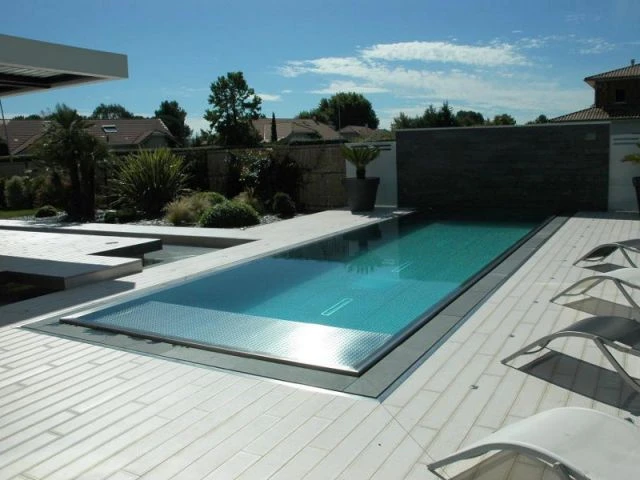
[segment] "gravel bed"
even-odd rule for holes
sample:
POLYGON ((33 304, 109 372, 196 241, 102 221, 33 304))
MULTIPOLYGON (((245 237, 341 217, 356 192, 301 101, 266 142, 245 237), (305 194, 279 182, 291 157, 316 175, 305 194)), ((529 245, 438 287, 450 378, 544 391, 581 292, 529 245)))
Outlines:
MULTIPOLYGON (((35 221, 34 222, 50 224, 65 224, 65 214, 61 213, 53 217, 42 217, 38 218, 31 216, 16 217, 11 220, 35 221)), ((132 225, 163 226, 175 226, 161 217, 160 219, 141 220, 127 223, 127 224, 132 225)), ((284 220, 283 219, 275 215, 265 215, 260 218, 260 225, 273 223, 284 220)), ((103 223, 102 220, 104 216, 104 212, 97 210, 95 223, 103 223)), ((196 224, 193 228, 200 228, 196 224)))

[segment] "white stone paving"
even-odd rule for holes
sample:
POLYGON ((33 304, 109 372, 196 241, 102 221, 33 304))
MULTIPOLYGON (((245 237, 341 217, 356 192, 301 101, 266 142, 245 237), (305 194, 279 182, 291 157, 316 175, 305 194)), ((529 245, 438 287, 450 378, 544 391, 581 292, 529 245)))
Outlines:
MULTIPOLYGON (((627 312, 624 298, 608 284, 594 289, 595 300, 567 306, 549 303, 550 297, 577 279, 594 272, 571 265, 578 255, 597 244, 612 240, 640 237, 640 221, 582 217, 573 217, 482 305, 452 336, 382 400, 356 397, 220 370, 190 365, 49 336, 16 328, 55 310, 64 310, 106 294, 123 295, 105 282, 0 308, 0 362, 0 479, 324 479, 432 479, 426 464, 492 432, 499 427, 543 410, 564 405, 580 405, 636 420, 640 405, 633 395, 625 394, 607 372, 566 357, 546 371, 547 380, 501 364, 499 360, 525 343, 593 313, 627 312)), ((136 289, 193 275, 204 268, 211 268, 343 228, 376 220, 337 211, 265 226, 251 232, 262 240, 179 262, 158 266, 123 280, 136 289)), ((523 457, 504 455, 474 476, 464 475, 455 478, 551 479, 556 474, 523 457)), ((552 348, 608 369, 594 347, 578 340, 557 341, 552 348)), ((639 366, 624 358, 633 373, 640 375, 639 366)), ((623 257, 615 255, 610 263, 623 264, 623 257)), ((447 472, 454 476, 460 469, 452 468, 447 472)))

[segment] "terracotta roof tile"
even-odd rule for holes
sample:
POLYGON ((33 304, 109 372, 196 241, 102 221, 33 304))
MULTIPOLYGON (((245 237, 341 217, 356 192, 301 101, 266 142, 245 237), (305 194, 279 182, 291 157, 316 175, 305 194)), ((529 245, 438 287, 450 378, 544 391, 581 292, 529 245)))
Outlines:
POLYGON ((610 113, 601 108, 595 107, 585 109, 550 119, 550 121, 555 122, 586 121, 606 120, 617 119, 635 119, 640 118, 640 114, 624 114, 610 113))
MULTIPOLYGON (((316 121, 312 119, 276 119, 276 128, 278 139, 297 137, 303 137, 318 134, 322 140, 341 140, 342 138, 338 132, 328 125, 316 121)), ((263 142, 270 142, 271 134, 271 118, 262 118, 251 121, 263 142)))
MULTIPOLYGON (((156 133, 172 138, 171 134, 165 124, 160 119, 155 118, 151 119, 126 119, 104 120, 89 119, 88 122, 92 125, 87 131, 93 135, 106 141, 108 135, 108 144, 113 147, 135 147, 139 145, 150 136, 156 133), (105 127, 113 126, 114 131, 109 133, 105 132, 105 127)), ((24 153, 26 149, 38 140, 44 131, 47 120, 8 120, 7 125, 9 140, 9 148, 12 154, 24 153)), ((0 137, 4 138, 4 129, 0 129, 0 137)))
POLYGON ((620 79, 635 78, 640 77, 640 64, 634 64, 606 72, 598 74, 593 75, 585 78, 584 81, 588 83, 593 87, 598 80, 620 79))

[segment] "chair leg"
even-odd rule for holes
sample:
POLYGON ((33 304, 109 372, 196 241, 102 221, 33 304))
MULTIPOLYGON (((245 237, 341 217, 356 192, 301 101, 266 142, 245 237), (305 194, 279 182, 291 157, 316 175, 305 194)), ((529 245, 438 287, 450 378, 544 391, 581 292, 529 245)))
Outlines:
POLYGON ((620 249, 622 253, 625 258, 629 263, 632 267, 637 267, 635 263, 632 260, 627 252, 623 247, 622 249, 620 249))
POLYGON ((640 314, 640 306, 636 303, 620 281, 616 280, 614 280, 614 282, 617 287, 632 307, 632 308, 636 314, 640 314))
POLYGON ((506 365, 512 360, 517 357, 521 355, 525 355, 534 354, 539 352, 543 350, 550 342, 554 336, 550 335, 541 338, 535 342, 531 343, 512 354, 504 358, 501 362, 502 364, 506 365))
POLYGON ((593 340, 598 348, 611 364, 616 371, 620 376, 624 382, 637 392, 640 393, 640 383, 630 376, 622 366, 613 356, 605 344, 599 339, 594 338, 593 340))
POLYGON ((555 296, 550 299, 550 302, 555 302, 555 300, 562 296, 572 296, 584 294, 589 290, 593 288, 606 279, 604 278, 598 278, 588 277, 572 285, 555 296), (583 282, 591 284, 576 293, 567 293, 573 290, 583 282))

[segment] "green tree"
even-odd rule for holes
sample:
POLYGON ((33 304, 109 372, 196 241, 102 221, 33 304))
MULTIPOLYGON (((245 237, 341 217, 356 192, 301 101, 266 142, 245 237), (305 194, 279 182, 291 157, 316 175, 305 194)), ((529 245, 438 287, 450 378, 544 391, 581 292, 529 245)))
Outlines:
POLYGON ((304 110, 298 113, 294 118, 301 119, 309 119, 314 120, 320 123, 331 124, 332 122, 326 112, 322 112, 316 109, 311 110, 304 110))
POLYGON ((535 118, 535 120, 528 122, 527 121, 527 125, 536 124, 542 124, 549 123, 550 121, 546 115, 542 114, 535 118))
POLYGON ((65 209, 69 217, 75 220, 93 220, 95 213, 95 171, 96 163, 105 159, 108 155, 107 147, 102 141, 86 132, 91 124, 81 117, 76 110, 69 107, 64 104, 58 104, 52 113, 44 134, 39 141, 36 147, 37 154, 40 159, 53 167, 60 166, 70 180, 70 195, 65 209))
POLYGON ((489 122, 487 122, 491 125, 516 125, 516 120, 511 116, 505 113, 502 114, 498 115, 497 115, 489 122))
POLYGON ((159 109, 154 112, 155 116, 163 121, 175 139, 178 145, 185 146, 192 132, 191 128, 185 123, 187 112, 179 106, 178 102, 165 100, 161 102, 159 109))
POLYGON ((378 128, 379 120, 370 102, 361 94, 350 92, 340 92, 327 99, 325 98, 321 99, 317 108, 310 111, 302 111, 296 116, 299 118, 312 118, 320 122, 332 124, 337 129, 350 125, 365 126, 374 129, 378 128))
POLYGON ((410 117, 402 111, 398 116, 394 118, 391 124, 391 130, 393 131, 401 129, 418 128, 418 121, 419 117, 410 117))
POLYGON ((483 125, 485 124, 485 120, 482 114, 474 111, 469 111, 461 110, 456 113, 456 120, 460 126, 470 126, 483 125))
POLYGON ((91 115, 92 119, 110 120, 117 119, 131 119, 135 118, 133 113, 129 112, 126 108, 119 104, 107 104, 102 103, 97 107, 96 107, 91 115))
POLYGON ((451 107, 449 105, 447 101, 445 101, 437 113, 436 122, 436 127, 455 127, 459 126, 459 125, 451 107))
POLYGON ((446 100, 438 111, 432 104, 427 107, 422 115, 412 118, 401 112, 398 117, 395 117, 392 122, 392 130, 396 130, 402 128, 428 128, 455 127, 459 126, 457 119, 448 103, 446 100))
POLYGON ((46 118, 42 115, 38 114, 31 114, 27 116, 21 115, 15 116, 14 115, 13 120, 39 120, 44 119, 46 118))
POLYGON ((275 114, 276 113, 272 112, 271 129, 271 142, 274 143, 278 141, 277 129, 276 122, 275 114))
POLYGON ((204 119, 208 121, 217 134, 217 143, 226 146, 253 146, 258 144, 260 139, 250 121, 261 117, 261 98, 255 94, 254 89, 249 87, 242 72, 228 72, 226 76, 220 76, 211 85, 211 93, 207 102, 213 107, 205 112, 204 119))

